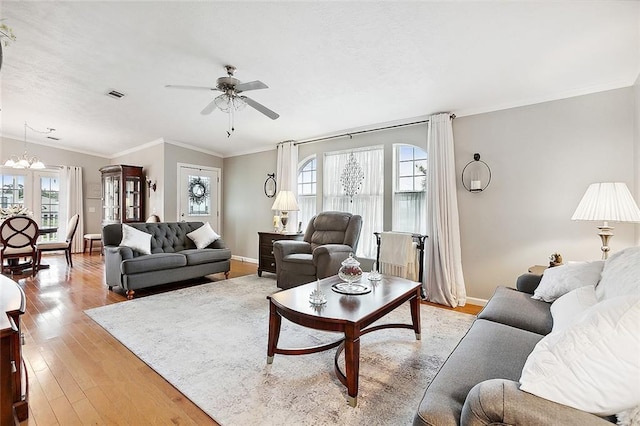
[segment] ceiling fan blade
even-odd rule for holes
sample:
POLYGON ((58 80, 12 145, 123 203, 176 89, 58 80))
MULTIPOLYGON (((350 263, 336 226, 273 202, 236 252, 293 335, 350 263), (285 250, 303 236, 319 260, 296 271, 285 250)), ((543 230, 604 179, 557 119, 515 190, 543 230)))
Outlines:
POLYGON ((184 89, 193 90, 208 90, 215 91, 219 89, 212 87, 195 86, 181 85, 180 85, 165 85, 166 88, 184 89))
POLYGON ((242 99, 250 106, 273 120, 277 119, 280 115, 278 114, 252 99, 245 96, 241 96, 242 99))
POLYGON ((207 115, 211 113, 216 107, 215 103, 215 99, 214 99, 206 106, 205 107, 201 112, 202 115, 207 115))
POLYGON ((238 84, 235 87, 236 94, 245 91, 263 89, 265 89, 269 87, 264 83, 260 81, 256 80, 256 81, 247 82, 238 84))

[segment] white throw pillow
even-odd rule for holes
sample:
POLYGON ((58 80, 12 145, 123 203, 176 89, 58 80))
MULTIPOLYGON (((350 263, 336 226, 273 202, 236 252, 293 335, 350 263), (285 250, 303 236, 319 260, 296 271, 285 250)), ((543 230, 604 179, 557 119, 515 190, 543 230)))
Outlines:
POLYGON ((552 332, 561 331, 569 326, 587 309, 594 305, 598 302, 595 292, 595 287, 591 285, 578 288, 562 296, 552 303, 550 309, 553 320, 553 325, 552 332))
POLYGON ((604 267, 602 271, 602 277, 600 282, 596 288, 596 295, 599 300, 604 300, 612 297, 635 294, 640 294, 640 246, 636 247, 630 247, 615 253, 605 261, 604 267))
POLYGON ((591 261, 589 262, 572 262, 568 264, 554 267, 546 269, 541 279, 540 283, 534 292, 533 299, 542 300, 548 302, 552 302, 561 296, 577 288, 589 285, 595 286, 600 279, 600 275, 605 261, 591 261))
POLYGON ((195 244, 198 249, 202 249, 206 247, 221 237, 213 230, 208 222, 199 228, 187 234, 187 235, 195 244))
POLYGON ((122 239, 119 246, 129 247, 144 254, 151 254, 151 234, 144 232, 125 224, 122 224, 122 239))
POLYGON ((545 336, 536 346, 525 362, 520 381, 522 390, 552 401, 601 416, 612 415, 636 406, 640 403, 640 395, 638 391, 638 380, 640 373, 640 296, 623 296, 609 299, 598 303, 585 311, 572 325, 562 331, 545 336))

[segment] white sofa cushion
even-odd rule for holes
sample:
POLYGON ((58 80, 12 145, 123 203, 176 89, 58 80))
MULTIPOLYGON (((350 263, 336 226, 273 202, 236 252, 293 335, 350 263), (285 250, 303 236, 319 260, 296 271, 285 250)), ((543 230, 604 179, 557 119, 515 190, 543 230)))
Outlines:
POLYGON ((595 287, 592 285, 587 285, 573 290, 554 301, 551 306, 550 310, 553 320, 552 332, 561 331, 569 326, 589 308, 598 302, 595 292, 595 287))
POLYGON ((609 299, 598 303, 585 311, 572 325, 561 331, 547 335, 539 342, 526 360, 520 380, 522 390, 552 401, 602 416, 615 414, 636 406, 640 403, 640 395, 638 391, 638 379, 640 370, 640 296, 623 296, 609 299))
POLYGON ((203 249, 205 248, 215 241, 221 237, 213 230, 208 221, 204 225, 189 233, 187 235, 195 244, 198 249, 203 249))
POLYGON ((633 294, 640 294, 640 246, 635 247, 630 247, 615 253, 607 259, 604 265, 600 282, 596 288, 596 295, 599 301, 614 297, 633 294))
POLYGON ((129 247, 134 250, 138 251, 144 254, 151 254, 151 234, 141 231, 126 224, 122 224, 122 239, 119 246, 129 247))
POLYGON ((602 269, 605 261, 591 261, 589 262, 572 262, 567 264, 546 269, 541 279, 540 283, 534 292, 533 299, 542 300, 546 302, 552 302, 563 295, 577 288, 589 285, 594 286, 598 283, 602 269))

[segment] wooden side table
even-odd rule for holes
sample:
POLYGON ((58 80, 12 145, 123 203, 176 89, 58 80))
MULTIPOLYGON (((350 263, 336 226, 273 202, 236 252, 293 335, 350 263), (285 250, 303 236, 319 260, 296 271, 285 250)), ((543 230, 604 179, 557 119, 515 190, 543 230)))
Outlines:
POLYGON ((544 271, 545 270, 549 267, 548 266, 540 265, 534 265, 528 268, 528 272, 535 275, 543 275, 544 271))
POLYGON ((295 240, 302 241, 304 234, 302 233, 289 233, 285 234, 273 232, 258 232, 259 238, 259 264, 257 272, 258 276, 262 276, 262 272, 264 271, 276 274, 276 269, 275 258, 273 252, 273 242, 280 240, 295 240))

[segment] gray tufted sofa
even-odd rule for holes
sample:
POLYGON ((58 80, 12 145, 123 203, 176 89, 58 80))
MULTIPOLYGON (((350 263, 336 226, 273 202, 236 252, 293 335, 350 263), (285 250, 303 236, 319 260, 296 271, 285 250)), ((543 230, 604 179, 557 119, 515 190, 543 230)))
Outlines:
POLYGON ((222 239, 218 239, 206 248, 198 250, 187 234, 202 226, 203 222, 163 222, 159 223, 134 223, 129 225, 144 232, 151 234, 151 255, 145 255, 126 247, 119 247, 122 237, 122 224, 109 224, 103 228, 102 233, 105 255, 105 281, 111 291, 113 287, 120 286, 127 292, 127 298, 132 299, 136 289, 205 276, 211 274, 225 272, 225 279, 229 276, 231 252, 222 239))

